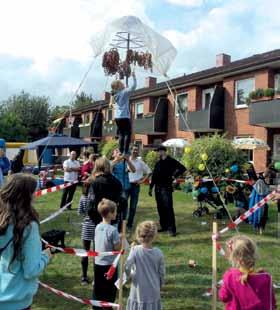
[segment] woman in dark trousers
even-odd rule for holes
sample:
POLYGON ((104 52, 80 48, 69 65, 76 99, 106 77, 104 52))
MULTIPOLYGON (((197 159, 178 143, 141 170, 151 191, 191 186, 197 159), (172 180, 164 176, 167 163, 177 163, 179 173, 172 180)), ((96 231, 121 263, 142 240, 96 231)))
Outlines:
POLYGON ((92 178, 90 181, 91 183, 89 191, 89 205, 90 203, 88 214, 89 216, 96 225, 100 223, 102 219, 97 211, 97 207, 100 201, 104 198, 114 201, 117 205, 119 204, 122 191, 122 186, 118 179, 112 175, 111 170, 111 165, 109 160, 104 157, 96 159, 92 178))

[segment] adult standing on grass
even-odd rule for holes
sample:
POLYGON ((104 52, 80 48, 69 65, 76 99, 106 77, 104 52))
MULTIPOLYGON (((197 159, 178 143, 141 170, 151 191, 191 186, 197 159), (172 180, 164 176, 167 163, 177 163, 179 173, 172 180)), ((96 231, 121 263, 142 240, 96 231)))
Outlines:
POLYGON ((0 189, 4 182, 4 175, 7 174, 10 168, 10 162, 8 158, 5 155, 4 149, 0 148, 0 189))
POLYGON ((11 176, 8 182, 0 191, 0 289, 0 309, 7 310, 23 309, 26 310, 31 309, 32 300, 38 289, 38 277, 45 268, 51 258, 51 254, 49 249, 42 251, 42 248, 39 231, 39 224, 38 215, 32 205, 35 191, 37 186, 37 182, 35 178, 29 175, 19 173, 11 176))
POLYGON ((95 161, 95 165, 91 180, 89 180, 90 184, 89 195, 89 205, 88 214, 90 218, 96 225, 100 223, 102 219, 97 209, 99 202, 104 198, 111 200, 117 204, 119 203, 121 195, 122 189, 122 185, 116 177, 112 175, 111 170, 111 165, 109 160, 104 157, 100 157, 95 161))
POLYGON ((146 181, 151 173, 151 170, 144 161, 139 158, 138 159, 139 153, 139 151, 137 146, 133 146, 132 149, 131 158, 130 156, 130 161, 133 165, 135 169, 135 173, 130 171, 128 173, 130 185, 130 187, 128 191, 128 198, 130 198, 130 202, 128 216, 127 229, 130 230, 132 229, 134 219, 138 202, 140 190, 140 185, 146 181))
POLYGON ((157 150, 159 153, 160 159, 156 164, 153 172, 149 191, 149 195, 152 196, 152 190, 155 185, 155 197, 160 221, 161 229, 159 229, 159 232, 169 231, 170 236, 175 237, 176 235, 176 227, 174 211, 173 206, 173 198, 172 196, 173 188, 172 184, 175 179, 186 171, 186 168, 180 163, 176 160, 167 155, 167 150, 165 146, 160 146, 157 150))
MULTIPOLYGON (((78 181, 78 178, 80 170, 80 165, 79 161, 75 160, 77 155, 75 151, 70 152, 70 158, 63 163, 64 175, 64 182, 67 183, 72 183, 78 181)), ((60 208, 64 207, 64 206, 72 201, 77 185, 77 183, 63 189, 63 192, 61 200, 60 208)), ((70 205, 66 208, 71 209, 71 205, 70 205)))

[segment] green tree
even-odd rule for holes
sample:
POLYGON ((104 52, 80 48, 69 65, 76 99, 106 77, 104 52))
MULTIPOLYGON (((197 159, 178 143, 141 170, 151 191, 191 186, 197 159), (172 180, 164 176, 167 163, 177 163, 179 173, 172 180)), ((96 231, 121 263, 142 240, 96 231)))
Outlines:
POLYGON ((191 147, 187 147, 185 150, 185 153, 182 158, 183 163, 189 171, 191 173, 195 175, 209 176, 209 170, 213 177, 227 176, 228 177, 230 173, 230 169, 233 164, 237 164, 239 168, 239 173, 241 173, 246 160, 242 151, 234 148, 230 140, 226 139, 222 136, 214 135, 210 137, 205 137, 197 139, 192 143, 191 147))
POLYGON ((104 156, 106 156, 109 160, 112 156, 112 154, 113 150, 117 148, 118 146, 118 141, 114 139, 107 141, 103 146, 101 150, 101 154, 104 156))
POLYGON ((69 111, 69 106, 62 105, 64 106, 55 106, 51 108, 50 113, 50 118, 51 122, 59 118, 63 117, 64 113, 68 111, 69 111))
POLYGON ((25 132, 26 136, 24 140, 32 141, 43 137, 47 135, 48 131, 48 127, 50 122, 50 109, 49 98, 42 96, 31 96, 29 93, 22 92, 18 95, 14 95, 9 98, 3 102, 3 107, 2 114, 5 119, 8 114, 13 114, 17 116, 17 119, 20 125, 25 128, 25 132))
POLYGON ((27 134, 26 129, 21 123, 21 122, 18 116, 12 113, 6 113, 5 116, 1 113, 0 116, 0 137, 10 142, 25 142, 27 134))
POLYGON ((85 106, 90 105, 94 103, 94 99, 93 99, 92 95, 88 95, 84 92, 81 92, 81 93, 77 95, 75 100, 72 105, 73 108, 79 108, 85 106))

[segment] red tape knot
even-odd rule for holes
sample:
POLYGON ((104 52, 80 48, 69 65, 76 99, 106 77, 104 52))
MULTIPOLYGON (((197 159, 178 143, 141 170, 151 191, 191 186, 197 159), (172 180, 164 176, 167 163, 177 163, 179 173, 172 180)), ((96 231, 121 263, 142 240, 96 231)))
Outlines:
POLYGON ((75 255, 76 253, 74 249, 72 248, 65 248, 63 249, 65 253, 71 254, 75 255))

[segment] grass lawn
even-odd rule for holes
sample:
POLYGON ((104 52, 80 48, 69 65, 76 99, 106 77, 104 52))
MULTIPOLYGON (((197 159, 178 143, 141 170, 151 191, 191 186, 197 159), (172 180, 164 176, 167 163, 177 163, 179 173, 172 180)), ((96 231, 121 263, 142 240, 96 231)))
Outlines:
MULTIPOLYGON (((212 216, 206 216, 199 218, 193 218, 192 213, 195 207, 191 195, 179 191, 174 193, 174 202, 177 225, 178 235, 175 239, 165 234, 160 234, 155 245, 159 247, 165 255, 166 269, 166 284, 162 290, 162 301, 164 310, 211 309, 211 298, 201 296, 211 285, 211 258, 212 244, 211 240, 212 216), (198 264, 196 268, 188 267, 188 259, 194 259, 198 264)), ((39 279, 53 287, 82 298, 91 298, 92 292, 91 285, 85 287, 80 285, 81 268, 80 263, 80 258, 60 253, 55 255, 48 267, 39 279)), ((275 204, 269 208, 269 219, 266 232, 262 236, 254 235, 250 226, 245 224, 239 226, 240 232, 248 234, 258 242, 260 257, 258 267, 262 267, 273 275, 274 282, 280 282, 280 252, 279 241, 276 237, 277 233, 277 214, 275 204)), ((80 224, 81 220, 76 211, 67 211, 55 219, 41 226, 41 232, 53 229, 63 229, 67 231, 66 246, 81 248, 80 231, 80 224)), ((40 310, 55 309, 88 309, 88 306, 67 300, 48 292, 45 288, 40 288, 35 298, 32 309, 40 310)), ((158 221, 155 204, 155 200, 147 195, 148 187, 142 186, 136 218, 136 222, 148 219, 158 221)), ((41 220, 58 209, 62 192, 56 192, 37 198, 36 207, 40 215, 41 220)), ((227 262, 219 255, 218 260, 218 276, 219 280, 228 266, 227 262)), ((77 207, 80 194, 80 189, 75 194, 73 207, 77 207)), ((92 264, 89 264, 89 276, 91 281, 93 276, 92 271, 92 264)), ((276 290, 278 303, 280 305, 280 290, 276 290)), ((230 232, 223 237, 223 241, 235 232, 230 232)), ((219 224, 219 228, 226 226, 223 219, 219 224)), ((126 287, 124 295, 128 295, 129 289, 126 287)), ((223 309, 222 303, 218 305, 218 309, 223 309)))

